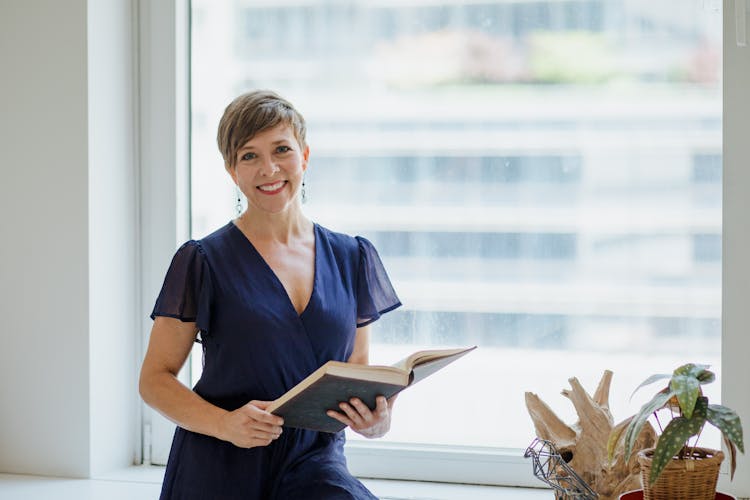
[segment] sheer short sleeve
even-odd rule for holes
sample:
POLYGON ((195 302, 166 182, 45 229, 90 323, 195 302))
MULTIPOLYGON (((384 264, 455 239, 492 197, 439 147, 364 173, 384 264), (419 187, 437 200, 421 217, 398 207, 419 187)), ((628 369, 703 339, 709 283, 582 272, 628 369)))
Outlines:
POLYGON ((198 329, 202 332, 208 332, 210 321, 210 312, 212 297, 211 275, 207 261, 199 242, 191 240, 181 246, 175 254, 168 270, 160 293, 150 318, 161 316, 176 318, 184 322, 195 322, 198 329))
POLYGON ((374 246, 365 238, 357 236, 359 251, 359 264, 357 288, 357 327, 361 327, 376 321, 381 315, 398 307, 401 303, 392 285, 381 260, 374 246))

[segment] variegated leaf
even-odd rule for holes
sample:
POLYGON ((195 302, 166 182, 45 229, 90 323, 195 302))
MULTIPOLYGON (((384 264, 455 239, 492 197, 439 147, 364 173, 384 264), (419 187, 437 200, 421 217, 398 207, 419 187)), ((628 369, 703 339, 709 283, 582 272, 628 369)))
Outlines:
POLYGON ((726 407, 719 405, 709 405, 707 411, 707 419, 710 423, 718 428, 722 432, 723 436, 736 445, 743 454, 744 452, 743 433, 740 418, 734 411, 726 407))
POLYGON ((645 423, 651 414, 665 406, 674 393, 668 390, 665 390, 658 393, 648 402, 643 405, 638 413, 633 418, 627 428, 623 438, 625 445, 625 457, 630 457, 634 445, 645 423))
POLYGON ((692 376, 699 379, 699 374, 704 371, 708 370, 711 365, 705 365, 699 364, 690 363, 683 365, 674 370, 673 375, 681 375, 692 376))
POLYGON ((670 381, 670 389, 676 394, 682 413, 687 419, 691 418, 695 407, 696 401, 700 393, 699 380, 691 375, 674 375, 670 381))
POLYGON ((706 421, 707 409, 708 405, 707 398, 702 397, 697 400, 692 418, 689 419, 683 416, 672 419, 659 437, 653 455, 649 480, 652 485, 658 478, 663 470, 676 454, 685 444, 690 437, 695 435, 699 432, 706 421))
POLYGON ((654 374, 649 377, 638 386, 633 392, 630 397, 631 401, 633 396, 638 390, 659 380, 666 379, 672 377, 668 374, 654 374))
POLYGON ((617 445, 623 433, 632 420, 636 417, 632 416, 617 424, 610 433, 607 443, 607 452, 608 460, 611 464, 617 445))
POLYGON ((728 451, 730 456, 730 480, 732 480, 736 469, 736 456, 737 452, 735 444, 729 441, 727 437, 723 435, 723 440, 728 451))
POLYGON ((711 365, 696 364, 690 363, 677 368, 673 373, 674 376, 682 376, 682 375, 696 378, 702 384, 707 384, 713 382, 715 379, 715 374, 708 369, 711 365))
POLYGON ((716 377, 714 373, 709 370, 705 369, 700 371, 697 375, 699 382, 703 385, 714 382, 716 377))

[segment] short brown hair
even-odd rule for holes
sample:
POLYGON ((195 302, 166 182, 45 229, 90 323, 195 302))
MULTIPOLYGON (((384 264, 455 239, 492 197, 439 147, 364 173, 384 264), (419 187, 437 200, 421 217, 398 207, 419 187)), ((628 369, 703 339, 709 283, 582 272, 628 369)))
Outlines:
POLYGON ((283 123, 289 125, 292 129, 296 139, 302 148, 306 148, 306 126, 304 118, 294 107, 291 103, 274 92, 267 90, 256 90, 241 95, 235 98, 226 108, 219 124, 217 137, 218 147, 224 159, 226 168, 235 166, 237 159, 237 152, 244 144, 258 133, 283 123))

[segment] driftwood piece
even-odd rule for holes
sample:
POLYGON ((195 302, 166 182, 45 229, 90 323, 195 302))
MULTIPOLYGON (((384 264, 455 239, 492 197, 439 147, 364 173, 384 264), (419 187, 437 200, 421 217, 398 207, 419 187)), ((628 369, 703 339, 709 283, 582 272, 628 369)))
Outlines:
POLYGON ((600 500, 617 500, 620 494, 627 491, 640 488, 639 468, 636 458, 637 451, 653 446, 657 434, 648 422, 635 443, 633 454, 629 460, 624 457, 622 445, 617 448, 611 465, 607 457, 607 442, 614 423, 609 407, 609 391, 613 373, 606 369, 592 398, 575 377, 568 380, 571 388, 562 390, 562 394, 570 400, 574 407, 578 416, 578 421, 572 425, 566 425, 535 393, 525 392, 526 406, 534 424, 537 436, 553 443, 567 463, 599 496, 600 500))

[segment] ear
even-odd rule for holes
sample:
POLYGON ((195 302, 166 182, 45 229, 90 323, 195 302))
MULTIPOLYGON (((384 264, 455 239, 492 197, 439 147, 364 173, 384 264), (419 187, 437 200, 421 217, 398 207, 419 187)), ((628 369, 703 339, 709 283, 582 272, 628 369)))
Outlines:
POLYGON ((302 153, 303 159, 303 163, 302 165, 303 171, 306 171, 308 166, 310 150, 309 146, 308 147, 307 145, 302 153))

